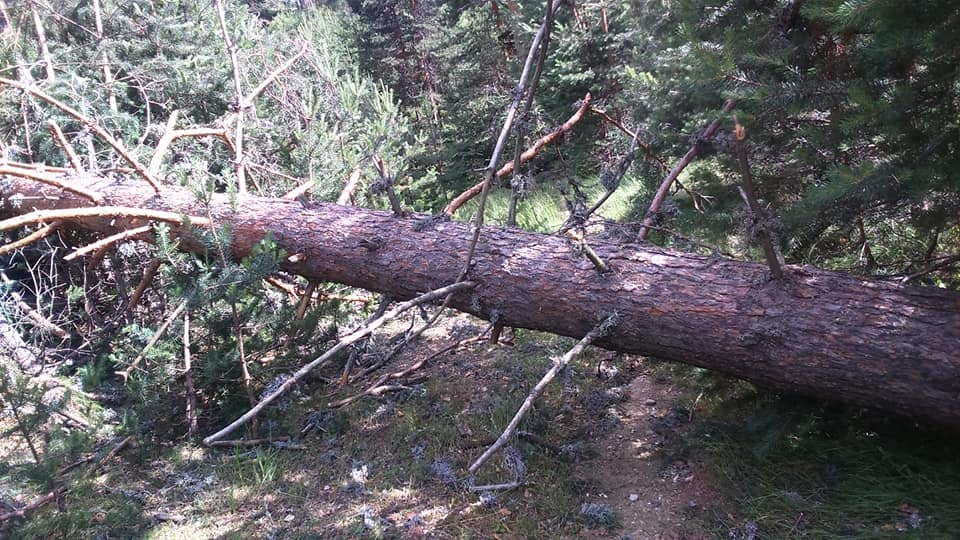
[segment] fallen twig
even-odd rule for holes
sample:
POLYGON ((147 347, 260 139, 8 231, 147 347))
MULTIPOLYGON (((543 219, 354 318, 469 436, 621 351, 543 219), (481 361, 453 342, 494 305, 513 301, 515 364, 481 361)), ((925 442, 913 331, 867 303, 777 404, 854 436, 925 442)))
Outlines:
POLYGON ((312 298, 315 290, 319 284, 319 280, 309 280, 307 285, 303 293, 298 302, 295 313, 294 320, 299 321, 303 319, 312 298))
POLYGON ((523 482, 519 480, 507 483, 476 486, 469 486, 468 490, 472 492, 493 491, 505 491, 515 489, 523 484, 523 482))
POLYGON ((267 444, 272 444, 275 442, 288 442, 292 439, 288 436, 284 436, 280 437, 272 437, 252 439, 248 440, 244 439, 212 441, 208 446, 219 447, 240 447, 257 446, 267 444))
MULTIPOLYGON (((633 157, 639 142, 638 139, 639 130, 633 137, 627 152, 618 162, 614 170, 604 173, 611 175, 609 179, 602 182, 606 190, 603 196, 589 209, 582 215, 572 212, 560 230, 560 232, 569 234, 571 229, 585 223, 593 213, 597 211, 609 198, 616 191, 629 168, 632 163, 633 157)), ((598 264, 598 268, 602 272, 606 272, 598 264)))
POLYGON ((205 438, 203 442, 208 445, 230 433, 256 416, 260 411, 287 391, 295 384, 312 370, 327 363, 338 353, 346 347, 369 335, 388 321, 416 306, 443 297, 475 287, 477 283, 466 281, 462 281, 424 294, 401 304, 386 314, 346 336, 322 355, 299 369, 272 393, 264 398, 246 413, 219 431, 205 438))
POLYGON ((373 395, 377 395, 388 390, 378 390, 384 388, 383 385, 386 381, 402 378, 419 369, 427 362, 432 359, 438 357, 459 347, 467 344, 483 340, 482 336, 476 336, 455 342, 442 349, 431 354, 403 370, 381 376, 378 380, 362 392, 335 402, 328 403, 327 408, 337 408, 342 407, 366 396, 373 395))
POLYGON ((567 366, 572 359, 577 356, 589 345, 594 341, 608 334, 619 322, 619 317, 616 313, 609 316, 601 323, 592 330, 562 357, 554 360, 553 364, 531 391, 511 421, 498 438, 469 468, 469 472, 473 474, 497 451, 505 445, 517 429, 521 421, 536 400, 561 369, 567 366))
MULTIPOLYGON (((344 365, 341 376, 339 380, 339 386, 345 386, 349 380, 350 374, 356 361, 356 357, 360 355, 360 351, 368 340, 364 339, 354 345, 344 365)), ((380 298, 378 306, 374 314, 367 318, 363 324, 367 324, 372 321, 384 315, 393 301, 389 295, 383 294, 380 298)))
POLYGON ((59 488, 57 489, 17 510, 5 513, 0 515, 0 522, 7 521, 14 518, 25 517, 27 513, 43 506, 54 500, 65 492, 66 488, 59 488))
POLYGON ((91 471, 95 471, 105 463, 110 458, 116 454, 132 440, 132 436, 127 436, 114 445, 103 457, 97 460, 97 454, 94 453, 65 466, 58 471, 58 475, 61 476, 81 465, 96 460, 97 462, 91 471))

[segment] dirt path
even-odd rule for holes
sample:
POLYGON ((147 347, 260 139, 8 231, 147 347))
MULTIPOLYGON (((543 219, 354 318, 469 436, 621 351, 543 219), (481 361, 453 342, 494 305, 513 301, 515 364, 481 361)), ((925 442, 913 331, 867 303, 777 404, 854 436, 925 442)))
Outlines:
MULTIPOLYGON (((621 421, 617 427, 601 435, 594 445, 600 455, 577 466, 576 474, 580 479, 597 490, 584 495, 584 502, 605 504, 614 509, 623 528, 615 533, 616 537, 637 539, 696 539, 709 537, 693 524, 693 518, 715 503, 716 495, 701 465, 692 457, 674 447, 679 434, 690 428, 690 412, 678 402, 681 392, 666 380, 658 380, 649 368, 639 363, 633 379, 627 387, 626 400, 614 407, 621 421)), ((611 536, 605 529, 595 529, 588 534, 597 538, 611 536)))

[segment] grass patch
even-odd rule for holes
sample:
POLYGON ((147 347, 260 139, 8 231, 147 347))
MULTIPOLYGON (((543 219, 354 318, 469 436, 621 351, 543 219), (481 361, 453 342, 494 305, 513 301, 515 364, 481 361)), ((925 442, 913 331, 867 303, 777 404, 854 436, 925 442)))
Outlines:
POLYGON ((957 434, 933 427, 916 425, 905 419, 824 401, 776 395, 739 382, 728 380, 713 384, 714 389, 725 388, 727 398, 707 400, 704 415, 710 419, 686 440, 708 463, 733 508, 716 515, 710 526, 718 535, 747 538, 751 529, 764 538, 876 538, 894 535, 898 538, 948 538, 960 532, 960 516, 955 507, 960 497, 960 462, 956 460, 957 434))

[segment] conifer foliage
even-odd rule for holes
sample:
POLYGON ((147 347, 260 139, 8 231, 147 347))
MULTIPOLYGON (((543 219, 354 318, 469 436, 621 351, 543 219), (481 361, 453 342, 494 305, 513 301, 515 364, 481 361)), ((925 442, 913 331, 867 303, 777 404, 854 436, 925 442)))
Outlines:
MULTIPOLYGON (((960 4, 955 0, 565 0, 555 16, 537 92, 514 130, 500 167, 547 134, 558 134, 513 171, 521 225, 550 232, 575 230, 586 253, 593 232, 632 241, 645 218, 656 225, 648 242, 762 261, 758 238, 769 238, 788 263, 820 266, 905 282, 960 290, 960 4), (660 207, 649 213, 651 199, 668 170, 693 148, 695 156, 660 207), (570 130, 557 129, 581 108, 586 112, 570 130), (752 178, 750 202, 740 195, 748 173, 752 178), (719 129, 708 137, 704 127, 716 119, 719 129)), ((123 175, 134 162, 149 164, 160 183, 187 188, 201 203, 217 193, 280 197, 293 191, 308 208, 313 198, 372 207, 436 212, 480 179, 524 63, 524 46, 537 32, 546 1, 511 0, 169 1, 133 0, 0 1, 0 78, 13 84, 0 83, 0 162, 66 175, 123 175), (155 156, 167 132, 201 127, 208 135, 180 137, 155 156), (127 156, 97 134, 111 133, 127 156)), ((0 407, 9 412, 6 432, 29 449, 29 485, 58 494, 69 489, 55 473, 107 439, 131 434, 168 439, 197 431, 250 408, 265 389, 283 385, 283 376, 367 316, 368 299, 336 286, 276 273, 289 257, 268 236, 243 262, 229 258, 230 228, 216 223, 197 237, 205 252, 185 255, 167 226, 157 225, 117 248, 66 261, 63 254, 97 239, 56 222, 3 233, 0 258, 0 346, 28 351, 45 362, 0 362, 0 407), (169 410, 191 402, 190 414, 172 420, 169 410), (22 248, 16 242, 45 237, 22 248)), ((504 224, 510 179, 491 194, 492 223, 504 224)), ((343 364, 378 357, 362 341, 343 364)), ((265 433, 284 421, 264 415, 265 433)), ((11 197, 1 205, 18 208, 30 202, 11 197)))

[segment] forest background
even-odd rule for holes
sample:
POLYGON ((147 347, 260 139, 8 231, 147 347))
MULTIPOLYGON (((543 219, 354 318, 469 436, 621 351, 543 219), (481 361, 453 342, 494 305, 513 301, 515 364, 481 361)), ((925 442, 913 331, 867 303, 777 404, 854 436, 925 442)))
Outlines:
MULTIPOLYGON (((953 1, 835 0, 562 1, 551 28, 535 94, 510 135, 502 164, 549 134, 558 134, 491 191, 484 221, 552 234, 609 193, 591 224, 607 238, 632 240, 646 219, 652 245, 762 262, 767 237, 785 261, 907 284, 960 290, 960 36, 960 9, 953 1), (696 155, 661 206, 648 210, 665 174, 694 147, 696 155), (761 214, 747 210, 740 191, 745 158, 761 214), (716 134, 705 128, 719 117, 716 134)), ((225 135, 179 138, 158 166, 165 182, 188 189, 200 200, 244 186, 251 193, 278 198, 306 183, 312 200, 339 200, 365 207, 437 213, 480 179, 517 86, 527 49, 544 17, 544 2, 403 0, 326 2, 56 2, 0 0, 0 78, 40 88, 114 136, 145 164, 170 127, 202 127, 225 135), (243 167, 236 167, 237 141, 242 140, 243 167), (236 100, 257 88, 247 108, 236 100)), ((64 229, 22 248, 3 250, 3 327, 42 359, 34 374, 2 365, 5 443, 3 502, 13 514, 48 494, 41 519, 7 518, 26 536, 65 527, 86 535, 142 533, 152 527, 138 499, 98 487, 96 471, 68 476, 80 460, 106 469, 124 441, 188 442, 234 418, 284 382, 284 376, 376 311, 376 298, 341 286, 275 276, 280 255, 268 241, 243 262, 184 254, 164 226, 157 226, 155 243, 128 242, 88 259, 62 260, 66 250, 93 242, 93 235, 64 229), (184 349, 199 361, 184 379, 184 349), (50 380, 65 381, 72 391, 51 393, 50 380), (82 499, 97 494, 104 517, 82 499)), ((727 443, 710 447, 718 464, 749 462, 754 483, 730 481, 726 510, 701 519, 704 530, 749 535, 749 523, 775 537, 845 531, 851 536, 885 534, 906 521, 905 534, 954 534, 960 525, 941 507, 960 486, 957 468, 946 459, 952 434, 934 426, 830 404, 781 397, 692 368, 656 367, 695 391, 714 387, 710 411, 727 443), (792 460, 808 460, 822 473, 808 490, 770 486, 792 460), (929 440, 930 455, 912 456, 906 440, 929 440), (853 501, 872 497, 884 501, 866 510, 853 501), (769 503, 770 490, 800 495, 769 503)), ((49 129, 55 123, 86 169, 109 174, 127 165, 90 125, 26 93, 4 86, 0 92, 0 159, 68 168, 71 158, 49 129)), ((559 532, 616 524, 559 504, 542 518, 559 532)), ((310 403, 251 428, 268 438, 309 416, 310 403)), ((383 338, 341 360, 366 368, 395 343, 383 338)), ((367 414, 362 410, 323 416, 324 430, 347 433, 351 414, 367 414)), ((346 519, 339 530, 381 534, 382 525, 346 519)), ((269 445, 251 461, 262 470, 284 450, 269 445)), ((457 220, 476 216, 479 197, 457 210, 457 220)), ((212 251, 230 242, 226 228, 210 237, 212 251)), ((5 232, 7 246, 39 229, 5 232)), ((684 444, 704 444, 703 432, 691 429, 684 444)), ((509 416, 483 429, 499 435, 509 416)))

